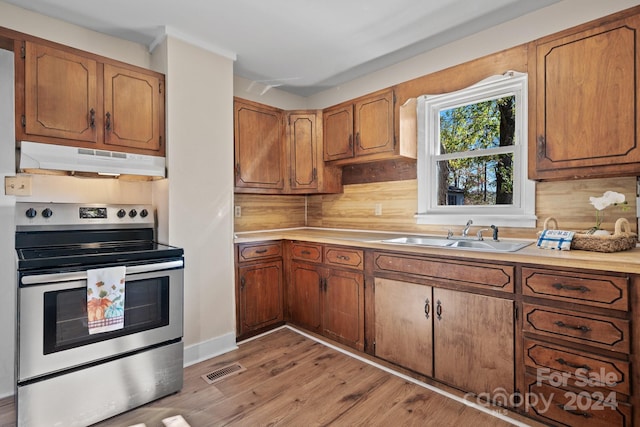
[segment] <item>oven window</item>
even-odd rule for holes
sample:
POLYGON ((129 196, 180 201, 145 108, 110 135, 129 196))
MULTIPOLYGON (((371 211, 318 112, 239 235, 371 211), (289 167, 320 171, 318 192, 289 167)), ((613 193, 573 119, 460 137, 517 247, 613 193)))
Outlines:
POLYGON ((125 290, 125 303, 124 328, 119 330, 90 335, 88 331, 87 302, 87 293, 86 288, 81 288, 44 293, 44 354, 48 354, 143 331, 169 325, 169 276, 160 277, 141 280, 127 280, 125 290))

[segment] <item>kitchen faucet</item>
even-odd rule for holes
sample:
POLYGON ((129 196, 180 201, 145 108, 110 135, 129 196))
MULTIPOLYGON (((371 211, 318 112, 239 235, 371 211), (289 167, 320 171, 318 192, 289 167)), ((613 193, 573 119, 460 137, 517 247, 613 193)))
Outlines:
POLYGON ((470 227, 473 223, 473 222, 470 218, 467 222, 465 227, 462 232, 462 237, 466 237, 468 236, 468 232, 470 227))

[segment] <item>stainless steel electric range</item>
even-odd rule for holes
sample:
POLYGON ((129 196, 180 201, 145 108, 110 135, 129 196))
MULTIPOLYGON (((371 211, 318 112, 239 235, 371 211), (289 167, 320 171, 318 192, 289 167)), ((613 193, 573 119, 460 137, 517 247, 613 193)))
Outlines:
MULTIPOLYGON (((17 304, 17 422, 19 426, 86 426, 180 390, 183 383, 183 249, 157 243, 155 237, 156 225, 154 208, 148 205, 126 205, 17 203, 15 244, 18 281, 17 304), (121 303, 118 329, 90 334, 90 320, 97 315, 90 304, 88 313, 88 277, 112 267, 124 272, 121 282, 121 303)), ((102 310, 99 316, 109 316, 102 310)))

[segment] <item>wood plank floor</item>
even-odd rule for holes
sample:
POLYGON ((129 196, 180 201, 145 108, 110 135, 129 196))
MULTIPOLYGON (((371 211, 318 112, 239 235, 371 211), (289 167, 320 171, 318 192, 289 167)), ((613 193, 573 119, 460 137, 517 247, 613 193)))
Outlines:
MULTIPOLYGON (((95 425, 94 427, 120 427, 143 423, 148 427, 163 426, 161 419, 180 414, 193 427, 220 426, 414 426, 484 426, 499 427, 513 424, 399 377, 308 338, 285 327, 270 334, 240 344, 239 349, 186 368, 184 386, 181 391, 95 425), (247 370, 222 379, 214 384, 207 384, 200 376, 235 362, 239 363, 247 370)), ((0 415, 0 426, 10 426, 5 415, 0 415)), ((0 409, 12 410, 12 404, 3 407, 0 402, 0 409)))

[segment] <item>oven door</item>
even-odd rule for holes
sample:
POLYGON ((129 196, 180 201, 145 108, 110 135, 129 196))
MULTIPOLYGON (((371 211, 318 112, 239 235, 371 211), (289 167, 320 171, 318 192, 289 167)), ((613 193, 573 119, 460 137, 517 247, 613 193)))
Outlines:
POLYGON ((112 358, 164 343, 181 339, 183 331, 183 259, 135 266, 127 266, 125 290, 125 314, 124 329, 90 335, 88 331, 86 305, 86 271, 63 273, 25 275, 20 277, 20 286, 18 292, 18 382, 24 381, 112 358))

